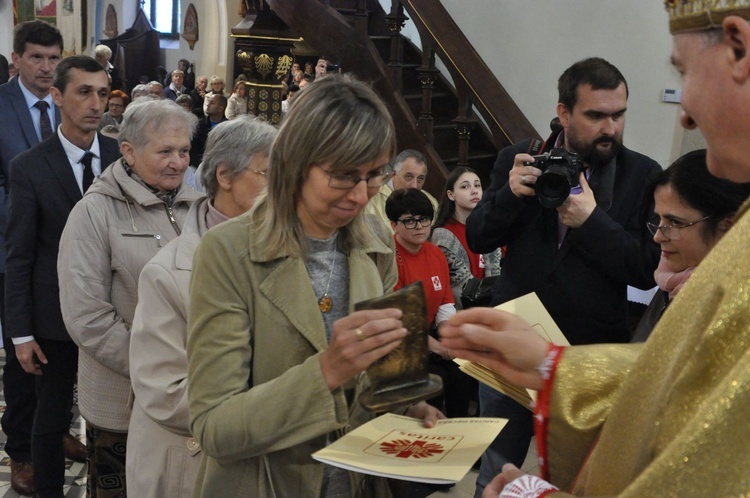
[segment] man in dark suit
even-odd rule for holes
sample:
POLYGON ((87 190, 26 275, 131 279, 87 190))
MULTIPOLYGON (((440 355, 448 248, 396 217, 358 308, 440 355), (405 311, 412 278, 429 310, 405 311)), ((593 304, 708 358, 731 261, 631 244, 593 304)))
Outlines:
POLYGON ((226 120, 225 111, 228 102, 226 97, 221 94, 213 94, 208 104, 206 116, 199 120, 197 128, 191 143, 190 158, 190 164, 197 168, 201 162, 209 132, 218 124, 226 120))
MULTIPOLYGON (((559 77, 557 114, 563 127, 551 135, 538 151, 530 150, 531 140, 507 147, 500 152, 491 175, 491 185, 467 220, 467 241, 473 252, 484 253, 507 245, 501 276, 494 290, 493 306, 532 292, 536 293, 571 344, 582 344, 629 341, 627 285, 646 289, 654 286, 653 275, 659 260, 659 247, 652 243, 642 216, 651 202, 647 194, 648 184, 662 170, 654 160, 623 147, 622 143, 628 94, 627 82, 616 67, 601 58, 591 58, 575 63, 559 77), (577 155, 585 170, 574 172, 572 185, 561 189, 566 200, 559 206, 541 205, 545 198, 534 185, 544 183, 540 166, 529 153, 538 154, 558 148, 577 155)), ((480 415, 509 418, 510 422, 483 456, 476 496, 509 460, 520 468, 526 455, 533 430, 531 412, 485 386, 480 386, 480 415)))
POLYGON ((33 376, 26 374, 16 359, 14 346, 6 333, 4 316, 5 246, 2 239, 6 224, 9 164, 14 157, 37 144, 50 135, 60 122, 60 115, 49 93, 55 68, 62 57, 63 39, 56 27, 39 20, 18 24, 14 30, 12 61, 19 74, 0 87, 0 179, 0 319, 2 323, 6 360, 3 370, 4 390, 6 409, 2 416, 2 428, 7 437, 5 449, 11 460, 11 487, 21 493, 29 493, 33 488, 33 472, 30 446, 32 419, 36 404, 33 376))
POLYGON ((109 87, 107 73, 92 57, 71 56, 58 63, 50 93, 61 114, 61 124, 55 133, 47 140, 14 158, 10 164, 10 191, 6 232, 6 266, 7 336, 12 339, 18 361, 26 373, 33 374, 38 401, 33 421, 31 442, 35 489, 40 496, 62 496, 64 480, 64 459, 63 436, 68 433, 77 367, 78 349, 67 333, 60 310, 59 289, 56 269, 59 241, 70 211, 97 175, 120 155, 117 142, 96 133, 108 99, 109 87))

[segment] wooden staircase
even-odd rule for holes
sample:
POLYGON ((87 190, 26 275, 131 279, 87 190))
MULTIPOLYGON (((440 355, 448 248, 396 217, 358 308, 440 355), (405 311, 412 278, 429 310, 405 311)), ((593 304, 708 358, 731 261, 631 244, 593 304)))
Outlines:
POLYGON ((523 139, 538 136, 532 126, 473 48, 438 0, 392 0, 391 12, 385 13, 377 0, 265 0, 276 15, 320 53, 342 66, 343 70, 371 83, 391 109, 396 124, 399 150, 412 147, 426 154, 430 171, 425 187, 439 198, 442 193, 448 172, 458 166, 469 166, 476 170, 486 185, 497 153, 501 148, 523 139), (408 17, 414 21, 420 36, 421 50, 399 33, 408 17), (453 81, 452 85, 435 66, 436 56, 441 60, 453 81))

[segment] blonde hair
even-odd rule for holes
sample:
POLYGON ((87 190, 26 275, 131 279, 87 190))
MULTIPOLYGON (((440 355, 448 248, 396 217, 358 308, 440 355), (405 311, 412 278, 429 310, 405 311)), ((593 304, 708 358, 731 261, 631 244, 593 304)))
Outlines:
MULTIPOLYGON (((354 167, 371 162, 384 155, 392 158, 396 149, 395 129, 390 113, 382 101, 369 86, 348 76, 333 75, 310 84, 297 98, 284 120, 270 154, 267 192, 259 197, 250 215, 257 225, 256 240, 262 241, 266 257, 285 254, 303 259, 307 252, 307 242, 296 208, 302 187, 313 164, 331 163, 333 172, 348 172, 354 167)), ((340 249, 347 252, 354 248, 366 245, 371 233, 361 213, 340 230, 338 238, 340 249)))

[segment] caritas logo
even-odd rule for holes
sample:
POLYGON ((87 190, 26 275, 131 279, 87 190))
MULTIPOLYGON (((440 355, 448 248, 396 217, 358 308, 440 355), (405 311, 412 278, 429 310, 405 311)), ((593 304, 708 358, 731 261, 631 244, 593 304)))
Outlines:
POLYGON ((380 451, 386 454, 405 459, 412 458, 419 459, 426 458, 445 452, 443 445, 435 443, 427 443, 426 441, 402 439, 388 442, 384 442, 380 444, 380 451))
POLYGON ((400 430, 392 430, 364 449, 364 453, 379 457, 401 461, 410 460, 422 463, 437 463, 450 454, 463 438, 462 436, 452 435, 439 435, 400 430))

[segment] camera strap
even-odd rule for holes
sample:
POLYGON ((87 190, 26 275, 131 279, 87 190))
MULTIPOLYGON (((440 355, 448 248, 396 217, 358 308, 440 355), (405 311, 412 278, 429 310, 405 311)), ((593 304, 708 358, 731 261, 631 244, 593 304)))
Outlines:
POLYGON ((531 143, 529 147, 528 154, 533 156, 538 155, 540 154, 544 144, 541 140, 537 139, 532 139, 531 143))

